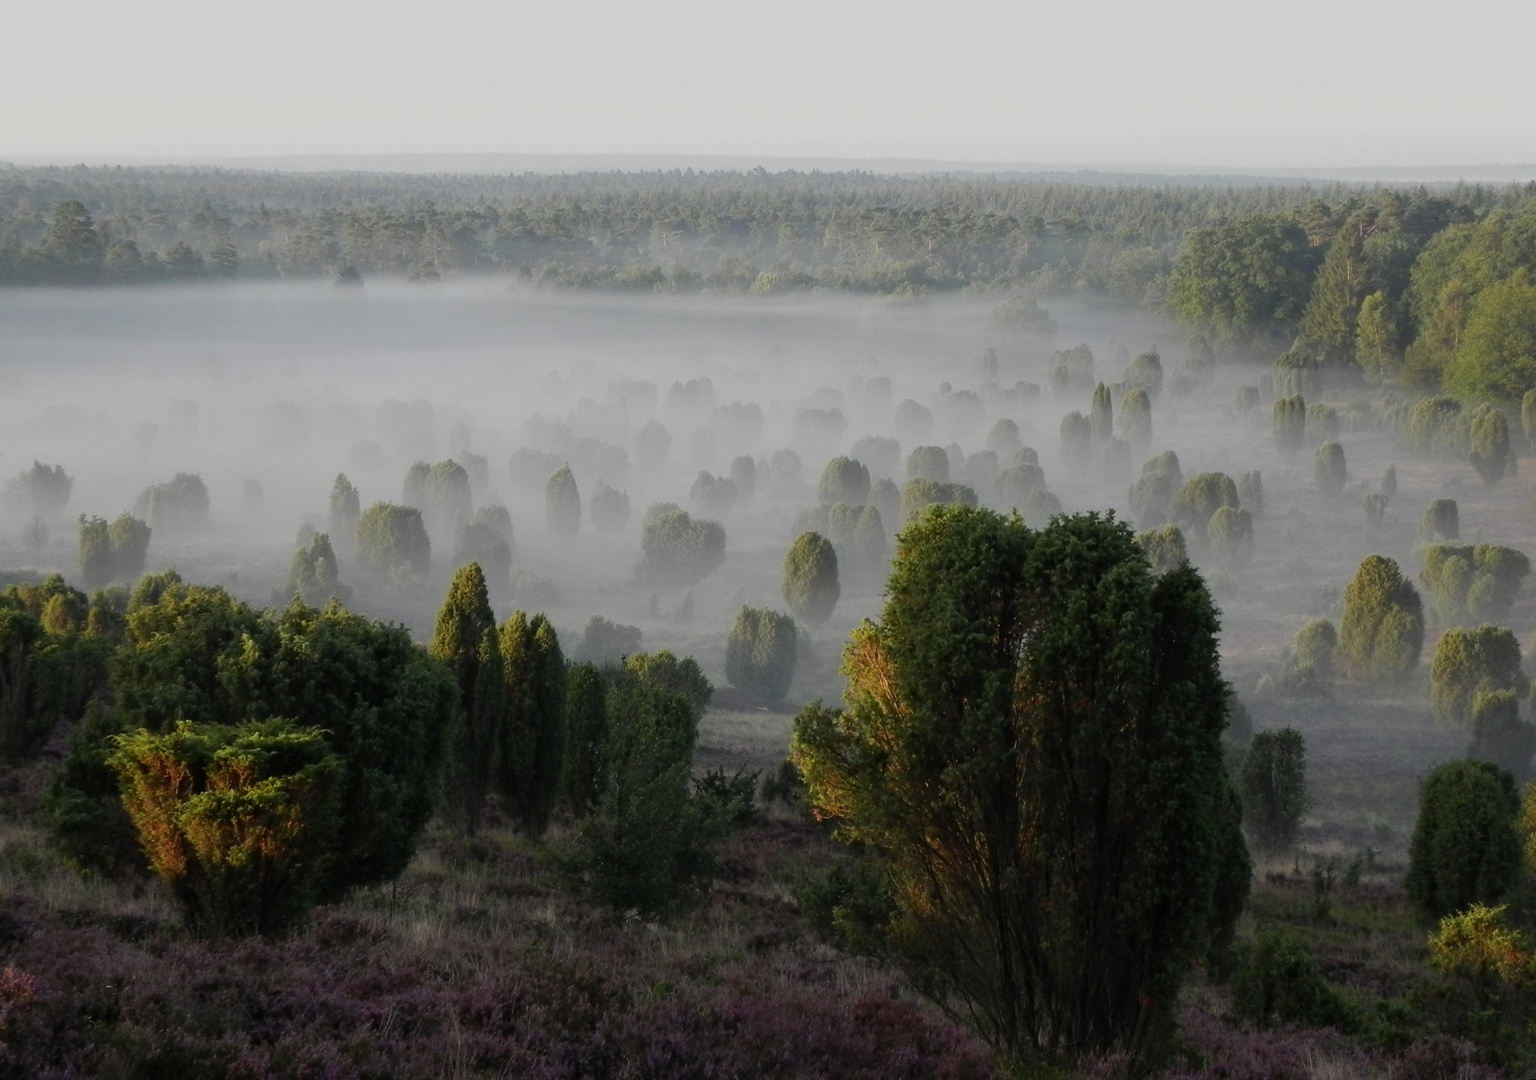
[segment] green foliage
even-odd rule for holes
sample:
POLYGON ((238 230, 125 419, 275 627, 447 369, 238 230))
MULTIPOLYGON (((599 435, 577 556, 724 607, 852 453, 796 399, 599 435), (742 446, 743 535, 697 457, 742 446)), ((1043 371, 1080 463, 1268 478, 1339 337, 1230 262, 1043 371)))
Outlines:
POLYGON ((951 505, 976 506, 978 501, 974 490, 967 486, 954 483, 943 483, 919 478, 909 480, 902 490, 902 519, 907 525, 917 520, 929 507, 951 505))
POLYGON ((1401 351, 1398 347, 1397 332, 1389 298, 1385 292, 1378 290, 1365 297, 1360 306, 1357 318, 1354 346, 1357 361, 1368 378, 1378 382, 1384 381, 1396 374, 1401 367, 1402 359, 1401 351))
POLYGON ((490 524, 478 511, 474 519, 460 524, 455 531, 454 565, 463 566, 473 562, 480 565, 488 581, 503 584, 510 580, 513 563, 512 545, 505 531, 490 524))
POLYGON ((103 518, 80 516, 79 555, 83 581, 90 588, 134 578, 143 572, 151 533, 150 525, 124 512, 109 525, 103 518))
POLYGON ((53 518, 62 514, 67 508, 74 480, 67 475, 62 465, 50 466, 34 460, 32 467, 18 475, 6 485, 5 494, 27 512, 45 518, 53 518))
POLYGON ((1521 669, 1521 650, 1515 634, 1501 627, 1484 625, 1473 629, 1451 628, 1439 638, 1430 667, 1430 703, 1433 714, 1441 724, 1453 730, 1470 731, 1477 695, 1491 691, 1507 691, 1523 695, 1529 684, 1521 669))
POLYGON ((339 583, 337 561, 327 533, 315 533, 307 546, 295 551, 285 589, 285 597, 297 597, 310 606, 320 606, 335 598, 344 602, 350 598, 350 589, 339 583))
POLYGON ((1298 394, 1294 396, 1277 400, 1272 407, 1271 430, 1277 446, 1284 455, 1292 456, 1301 449, 1306 437, 1307 410, 1304 399, 1298 394))
POLYGON ((1014 464, 1000 471, 994 481, 995 490, 999 503, 1003 506, 1013 508, 1021 507, 1034 493, 1045 488, 1045 478, 1043 470, 1036 464, 1014 464))
POLYGON ((1346 674, 1351 678, 1384 680, 1401 678, 1418 664, 1423 642, 1423 616, 1421 599, 1413 584, 1404 577, 1396 561, 1379 555, 1372 555, 1363 560, 1344 594, 1344 610, 1339 631, 1338 657, 1346 674))
POLYGON ((948 455, 943 448, 935 446, 917 446, 909 456, 905 467, 908 480, 918 479, 941 483, 948 483, 950 479, 950 464, 948 455))
POLYGON ((695 728, 702 718, 712 697, 713 688, 692 656, 679 658, 667 649, 652 653, 632 655, 627 660, 618 680, 624 687, 633 682, 655 687, 679 695, 689 704, 695 728))
POLYGON ((560 788, 567 733, 567 669, 554 627, 542 613, 530 617, 518 610, 500 629, 500 650, 505 673, 505 711, 497 773, 497 786, 509 814, 527 835, 538 836, 547 828, 560 788))
POLYGON ((1241 569, 1247 566, 1252 554, 1253 538, 1252 516, 1248 510, 1223 505, 1213 513, 1207 524, 1207 539, 1211 554, 1220 566, 1233 569, 1241 569))
POLYGON ((329 535, 336 537, 341 542, 350 544, 354 540, 357 523, 361 515, 360 493, 344 474, 338 473, 329 498, 329 535))
POLYGON ((471 563, 456 571, 437 615, 429 654, 448 669, 458 690, 458 706, 448 742, 444 774, 444 797, 450 813, 460 828, 471 836, 478 830, 486 798, 490 792, 496 751, 501 740, 506 711, 506 680, 495 620, 488 598, 485 578, 479 564, 471 563))
POLYGON ((1152 439, 1151 401, 1147 391, 1138 386, 1127 391, 1122 399, 1119 420, 1121 435, 1135 448, 1143 451, 1152 439))
POLYGON ((796 718, 793 753, 819 815, 835 819, 840 838, 876 854, 895 909, 882 940, 920 974, 919 986, 1004 1052, 1074 1055, 1108 1047, 1149 1054, 1168 1032, 1175 993, 1187 964, 1235 921, 1247 889, 1247 859, 1221 749, 1230 692, 1220 677, 1215 612, 1198 574, 1187 566, 1154 578, 1129 528, 1094 515, 1059 517, 1039 532, 988 511, 949 506, 928 515, 904 531, 881 622, 856 630, 845 654, 847 711, 810 706, 796 718))
POLYGON ((1124 373, 1123 380, 1127 386, 1143 390, 1150 400, 1156 400, 1162 391, 1164 374, 1159 354, 1155 350, 1139 354, 1131 360, 1124 373))
POLYGON ((1497 545, 1458 545, 1436 544, 1424 550, 1424 565, 1419 577, 1420 584, 1433 596, 1436 616, 1444 626, 1503 622, 1509 614, 1531 567, 1528 557, 1518 550, 1497 545))
POLYGON ((1528 272, 1522 270, 1480 291, 1472 302, 1464 333, 1444 376, 1447 389, 1465 397, 1517 400, 1536 386, 1536 286, 1532 286, 1528 272))
POLYGON ((1222 225, 1191 230, 1169 280, 1167 304, 1176 317, 1224 341, 1289 333, 1301 317, 1308 298, 1317 257, 1300 225, 1279 215, 1254 214, 1222 225))
POLYGON ((1112 401, 1109 388, 1102 382, 1095 387, 1090 404, 1089 419, 1094 443, 1102 444, 1108 441, 1113 435, 1114 430, 1112 401))
POLYGON ((1129 502, 1139 524, 1146 528, 1153 528, 1166 523, 1173 512, 1173 499, 1184 482, 1177 455, 1172 451, 1166 451, 1142 464, 1142 473, 1129 491, 1129 502))
POLYGON ((1232 986, 1233 1011, 1239 1017, 1261 1028, 1292 1024, 1308 1027, 1348 1028, 1352 1018, 1347 1000, 1326 981, 1316 960, 1299 938, 1282 931, 1266 928, 1253 942, 1232 986))
POLYGON ((1426 509, 1419 528, 1419 538, 1424 541, 1436 543, 1447 540, 1455 540, 1459 538, 1459 513, 1456 501, 1452 499, 1436 499, 1431 502, 1426 509))
POLYGON ((424 577, 431 566, 431 545, 420 510, 416 508, 381 502, 373 504, 359 517, 355 530, 356 547, 360 564, 372 574, 394 582, 403 583, 424 577))
POLYGON ((713 819, 712 823, 721 827, 740 828, 751 823, 757 816, 756 800, 759 772, 742 769, 733 774, 728 774, 722 769, 712 769, 694 781, 694 795, 705 812, 706 819, 713 819))
POLYGON ((1515 458, 1511 448, 1507 422, 1500 411, 1486 406, 1476 413, 1472 419, 1469 434, 1470 447, 1469 460, 1486 485, 1491 486, 1514 471, 1515 458))
POLYGON ((1471 737, 1466 752, 1467 758, 1489 762, 1509 772, 1518 783, 1524 783, 1531 778, 1533 757, 1536 752, 1536 726, 1519 718, 1519 698, 1513 690, 1487 690, 1476 693, 1473 700, 1471 719, 1471 737))
POLYGON ((305 919, 327 877, 340 829, 338 806, 346 769, 320 732, 282 719, 233 726, 181 723, 162 735, 142 730, 116 737, 117 752, 107 760, 121 780, 124 806, 136 828, 152 870, 169 885, 190 927, 212 936, 283 933, 305 919))
POLYGON ((1499 767, 1482 761, 1459 761, 1445 764, 1432 771, 1422 784, 1418 816, 1410 846, 1410 864, 1405 886, 1410 901, 1426 920, 1438 920, 1477 903, 1494 904, 1504 897, 1515 881, 1521 862, 1521 843, 1515 827, 1520 802, 1511 776, 1499 767))
POLYGON ((1389 496, 1379 492, 1367 492, 1362 498, 1362 507, 1366 522, 1367 535, 1374 538, 1379 532, 1385 521, 1385 515, 1389 502, 1389 496))
POLYGON ((1521 397, 1520 409, 1521 428, 1528 441, 1536 441, 1536 388, 1528 391, 1521 397))
POLYGON ((824 623, 835 608, 841 594, 838 578, 838 564, 836 552, 831 542, 815 532, 804 532, 797 537, 786 554, 782 572, 782 590, 784 598, 796 616, 813 625, 824 623))
POLYGON ((1306 751, 1303 736, 1293 728, 1255 733, 1243 761, 1241 780, 1244 823, 1257 848, 1271 852, 1288 851, 1295 846, 1301 819, 1309 804, 1306 788, 1306 751))
POLYGON ((1314 481, 1319 490, 1325 495, 1335 498, 1341 494, 1348 475, 1343 447, 1338 442, 1324 442, 1316 450, 1314 469, 1314 481))
POLYGON ((568 464, 550 476, 545 486, 545 502, 546 522, 551 532, 563 539, 573 539, 579 532, 582 513, 581 496, 574 476, 568 464))
POLYGON ((800 515, 795 527, 798 533, 814 532, 826 537, 837 552, 840 569, 852 574, 884 573, 887 558, 888 538, 882 514, 876 507, 838 503, 828 506, 823 504, 809 509, 800 515))
POLYGON ((1261 472, 1255 470, 1244 473, 1237 482, 1239 502, 1243 509, 1248 511, 1256 518, 1262 517, 1264 512, 1264 490, 1261 472))
POLYGON ((590 501, 589 510, 590 520, 597 531, 608 534, 618 533, 627 526, 631 511, 629 499, 626 492, 615 490, 600 480, 595 485, 590 501))
POLYGON ((695 585, 724 563, 726 533, 718 522, 691 518, 686 512, 676 509, 659 514, 645 523, 642 534, 642 560, 637 571, 646 580, 669 585, 695 585))
POLYGON ((641 651, 642 631, 637 627, 616 623, 600 616, 593 615, 584 628, 582 640, 575 651, 577 659, 596 664, 612 664, 622 662, 625 657, 637 654, 641 651))
POLYGON ((1094 430, 1091 419, 1074 410, 1064 415, 1060 427, 1060 441, 1062 460, 1070 468, 1080 472, 1086 470, 1093 462, 1095 445, 1094 430))
POLYGON ((209 498, 207 487, 198 474, 178 473, 170 481, 154 483, 143 491, 134 504, 134 514, 148 521, 151 528, 173 531, 183 531, 202 527, 208 522, 209 498))
POLYGON ((1529 936, 1522 930, 1508 926, 1508 908, 1477 903, 1460 912, 1444 916, 1429 940, 1432 963, 1442 976, 1436 1017, 1448 1031, 1473 1043, 1481 1060, 1514 1073, 1528 1069, 1532 1054, 1530 1020, 1536 983, 1536 961, 1529 936))
POLYGON ((1206 539, 1208 525, 1216 511, 1226 506, 1235 510, 1240 506, 1236 484, 1225 473, 1209 472, 1193 476, 1180 487, 1173 501, 1173 520, 1202 542, 1206 539))
POLYGON ((871 485, 869 469, 859 461, 843 456, 830 460, 822 472, 818 487, 819 503, 829 506, 838 503, 861 505, 867 502, 871 485))
POLYGON ((716 476, 706 471, 700 471, 690 487, 689 494, 690 500, 705 512, 722 516, 729 513, 735 507, 738 495, 735 483, 726 477, 716 476))
POLYGON ((1332 622, 1324 617, 1308 622, 1297 634, 1293 643, 1293 652, 1298 665, 1309 666, 1320 680, 1326 682, 1333 678, 1338 639, 1338 635, 1332 622))
POLYGON ((727 642, 725 668, 729 681, 745 694, 768 703, 777 703, 783 699, 792 685, 796 666, 798 644, 795 623, 790 616, 768 610, 743 606, 733 621, 727 642))
POLYGON ((1447 460, 1466 460, 1470 450, 1469 416, 1458 401, 1450 397, 1436 396, 1421 399, 1413 405, 1402 428, 1402 433, 1409 445, 1425 455, 1447 460))
POLYGON ((1137 533, 1136 539, 1142 548, 1149 566, 1155 574, 1163 574, 1183 566, 1188 561, 1187 551, 1182 531, 1176 525, 1167 525, 1160 528, 1137 533))
POLYGON ((563 797, 572 814, 579 819, 587 816, 596 808, 605 786, 605 753, 608 734, 608 706, 609 684, 602 671, 592 662, 571 666, 568 676, 567 703, 568 715, 564 762, 562 768, 563 797))

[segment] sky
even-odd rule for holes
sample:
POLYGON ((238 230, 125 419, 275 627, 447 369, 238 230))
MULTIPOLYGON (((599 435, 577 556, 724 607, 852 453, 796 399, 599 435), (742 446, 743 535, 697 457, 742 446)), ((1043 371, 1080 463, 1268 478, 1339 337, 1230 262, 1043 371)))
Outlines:
POLYGON ((1119 0, 1051 5, 960 0, 920 6, 845 0, 780 0, 772 4, 725 4, 715 0, 603 0, 537 4, 458 0, 412 5, 276 0, 254 6, 171 0, 76 0, 69 5, 19 4, 6 17, 7 56, 0 66, 0 158, 197 160, 248 156, 387 153, 704 154, 1048 163, 1266 167, 1504 164, 1536 161, 1536 68, 1528 53, 1536 34, 1536 4, 1469 0, 1463 2, 1303 0, 1268 6, 1219 0, 1119 0))

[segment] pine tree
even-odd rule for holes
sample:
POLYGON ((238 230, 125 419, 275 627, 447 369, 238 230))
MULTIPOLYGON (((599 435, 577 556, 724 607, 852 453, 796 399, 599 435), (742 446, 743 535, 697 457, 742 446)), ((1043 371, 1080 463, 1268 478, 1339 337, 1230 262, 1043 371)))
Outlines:
POLYGON ((437 616, 430 654, 448 667, 459 690, 459 704, 449 745, 445 776, 445 800, 458 826, 471 836, 478 830, 492 778, 496 747, 499 743, 506 712, 506 682, 494 614, 490 606, 485 578, 478 563, 471 563, 456 571, 437 616))
POLYGON ((543 613, 530 617, 518 610, 500 629, 500 643, 506 678, 506 713, 497 778, 498 788, 511 816, 526 834, 538 837, 546 828, 560 789, 567 734, 567 670, 555 630, 543 613))
MULTIPOLYGON (((782 571, 782 593, 792 611, 803 620, 818 625, 825 622, 835 608, 841 593, 838 577, 838 559, 832 543, 815 532, 805 532, 796 538, 786 554, 782 571)), ((884 538, 882 526, 879 538, 883 546, 884 538)))

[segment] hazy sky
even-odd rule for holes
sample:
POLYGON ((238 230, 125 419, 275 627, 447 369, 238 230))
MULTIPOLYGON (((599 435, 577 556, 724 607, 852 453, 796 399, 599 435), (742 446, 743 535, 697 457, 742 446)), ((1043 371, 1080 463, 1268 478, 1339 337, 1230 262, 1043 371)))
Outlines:
POLYGON ((1536 159, 1536 4, 1474 0, 1464 2, 1303 0, 1267 5, 1197 0, 1041 4, 959 1, 919 7, 832 0, 739 4, 685 0, 490 3, 456 0, 406 6, 297 0, 215 5, 189 0, 77 0, 69 5, 17 4, 6 15, 6 57, 0 65, 0 160, 9 155, 200 157, 273 154, 502 151, 549 153, 619 152, 911 157, 998 161, 1266 166, 1505 163, 1536 159))

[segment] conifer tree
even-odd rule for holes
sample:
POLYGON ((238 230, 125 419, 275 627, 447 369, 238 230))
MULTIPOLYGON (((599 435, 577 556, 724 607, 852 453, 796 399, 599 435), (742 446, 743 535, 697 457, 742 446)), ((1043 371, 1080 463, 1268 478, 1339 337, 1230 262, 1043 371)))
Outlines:
POLYGON ((1089 417, 1094 444, 1103 444, 1113 436, 1113 411, 1111 394, 1108 387, 1100 382, 1096 387, 1091 400, 1089 417))
POLYGON ((538 837, 546 828, 560 788, 567 733, 567 671, 555 628, 542 613, 530 617, 518 610, 500 629, 500 644, 506 679, 506 711, 496 783, 510 814, 526 834, 538 837))
POLYGON ((490 606, 485 578, 478 563, 470 563, 456 571, 438 613, 430 650, 432 656, 447 666, 459 691, 459 703, 449 744, 445 772, 445 800, 458 826, 471 836, 477 831, 491 783, 495 751, 506 715, 505 680, 494 614, 490 606))
POLYGON ((563 540, 576 537, 580 529, 582 510, 581 496, 574 476, 568 464, 550 476, 545 488, 546 520, 551 531, 563 540))
MULTIPOLYGON (((815 532, 805 532, 796 538, 786 554, 782 574, 782 593, 792 611, 803 620, 818 625, 825 622, 835 608, 841 593, 838 577, 838 559, 832 543, 815 532)), ((883 528, 880 537, 883 546, 883 528)))
POLYGON ((1405 886, 1410 901, 1426 919, 1437 920, 1477 903, 1497 904, 1513 886, 1521 864, 1521 846, 1515 823, 1521 805, 1511 776, 1495 765, 1481 761, 1456 761, 1438 767, 1425 780, 1421 789, 1419 812, 1410 846, 1410 864, 1405 886))
POLYGON ((1339 658, 1346 673, 1355 679, 1389 679, 1401 677, 1418 664, 1424 635, 1422 602, 1416 588, 1403 576, 1396 561, 1380 555, 1372 555, 1363 560, 1344 595, 1344 610, 1339 631, 1339 658))
POLYGON ((575 664, 570 670, 567 696, 568 726, 563 773, 564 798, 572 814, 578 818, 586 817, 596 806, 604 788, 604 748, 608 735, 607 702, 609 687, 603 673, 594 663, 575 664))

